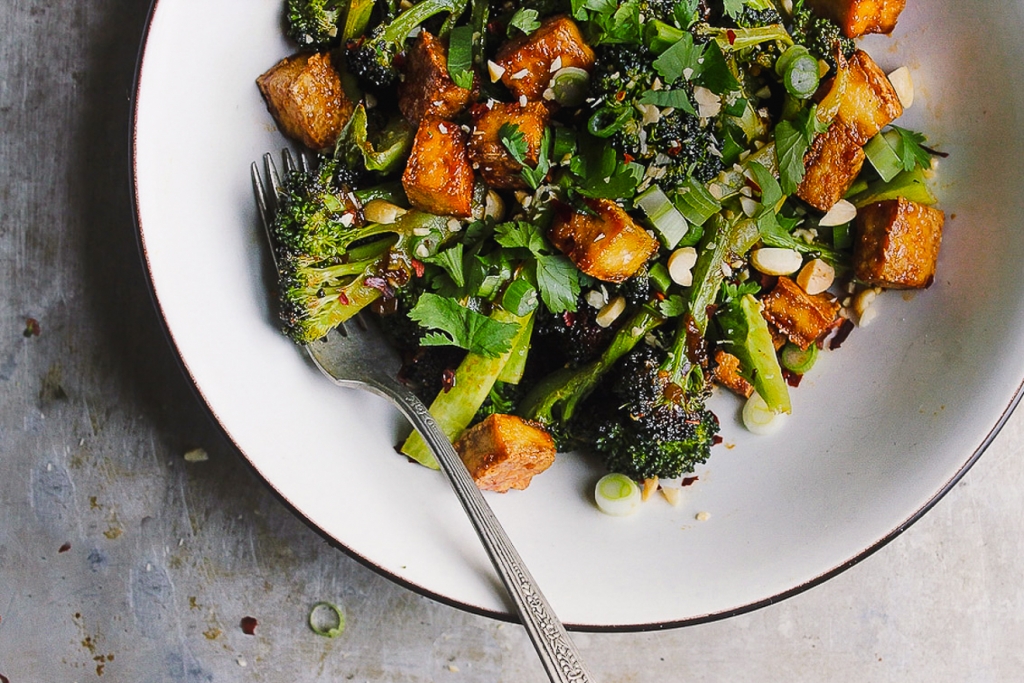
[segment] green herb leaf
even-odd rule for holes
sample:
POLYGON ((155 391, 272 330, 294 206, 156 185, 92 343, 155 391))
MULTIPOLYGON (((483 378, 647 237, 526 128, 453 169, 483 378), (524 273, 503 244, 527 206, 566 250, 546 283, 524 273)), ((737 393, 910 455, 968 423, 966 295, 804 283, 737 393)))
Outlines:
POLYGON ((423 261, 441 267, 451 278, 456 287, 461 288, 465 285, 465 279, 463 263, 463 258, 464 246, 460 241, 451 247, 443 250, 432 256, 420 259, 423 261))
POLYGON ((495 226, 495 240, 502 246, 508 248, 526 248, 533 254, 544 253, 550 250, 542 232, 538 226, 524 221, 516 221, 499 224, 495 226))
POLYGON ((775 206, 784 198, 784 193, 779 183, 769 171, 761 164, 757 162, 751 162, 748 167, 754 176, 755 181, 759 187, 761 192, 761 200, 762 208, 761 213, 775 213, 775 206))
POLYGON ((776 127, 775 131, 776 151, 779 167, 781 188, 785 194, 794 194, 805 176, 806 171, 804 158, 810 145, 805 135, 788 121, 781 121, 776 127))
POLYGON ((737 18, 744 8, 745 3, 744 0, 724 0, 723 2, 725 14, 733 18, 737 18))
POLYGON ((703 62, 699 80, 703 85, 716 94, 723 95, 740 89, 740 85, 729 65, 721 48, 716 41, 710 41, 703 52, 703 62))
POLYGON ((459 26, 452 29, 449 40, 448 63, 448 72, 454 83, 464 89, 471 89, 473 84, 472 58, 473 48, 473 28, 469 26, 459 26))
POLYGON ((679 317, 685 313, 687 309, 687 301, 682 295, 674 294, 664 299, 657 302, 657 308, 660 314, 667 318, 679 317))
POLYGON ((650 104, 660 107, 671 107, 680 109, 694 116, 698 116, 686 90, 663 90, 659 91, 649 90, 644 92, 639 102, 641 104, 650 104))
POLYGON ((685 32, 681 38, 652 62, 655 69, 668 85, 683 77, 690 81, 702 71, 701 61, 704 51, 704 47, 695 45, 692 34, 685 32))
POLYGON ((892 130, 896 131, 899 137, 894 146, 896 151, 903 163, 903 169, 909 172, 919 166, 925 169, 931 168, 931 155, 921 146, 926 140, 925 135, 896 126, 892 126, 892 130))
POLYGON ((471 352, 488 357, 497 357, 510 350, 512 341, 518 330, 518 326, 513 323, 502 323, 462 306, 458 301, 427 292, 420 295, 415 307, 409 313, 409 317, 426 329, 439 331, 429 333, 422 338, 421 343, 426 346, 450 345, 465 349, 471 352))
POLYGON ((520 7, 513 15, 509 22, 507 32, 508 37, 513 37, 513 29, 517 29, 525 35, 530 35, 539 28, 541 24, 538 18, 539 14, 537 10, 533 9, 527 9, 520 7))
POLYGON ((499 129, 498 136, 502 144, 514 159, 520 164, 525 166, 526 162, 526 156, 528 152, 528 144, 523 133, 517 124, 505 122, 499 129))
POLYGON ((580 292, 579 272, 575 265, 566 257, 561 255, 539 255, 537 259, 536 273, 538 289, 545 304, 552 313, 560 313, 568 311, 575 311, 578 297, 580 292))

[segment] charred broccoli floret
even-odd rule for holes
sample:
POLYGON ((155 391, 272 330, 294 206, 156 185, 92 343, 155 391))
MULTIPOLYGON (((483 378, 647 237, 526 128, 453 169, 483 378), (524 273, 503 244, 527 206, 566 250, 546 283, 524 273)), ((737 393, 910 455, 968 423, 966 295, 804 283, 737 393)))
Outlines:
POLYGON ((815 57, 825 60, 834 70, 836 66, 836 54, 837 48, 847 58, 851 57, 856 50, 856 45, 854 41, 844 36, 841 29, 835 22, 815 14, 800 0, 794 8, 791 32, 794 42, 807 48, 815 57))
POLYGON ((347 0, 286 0, 285 8, 287 24, 287 35, 302 47, 320 50, 328 48, 337 42, 340 21, 348 4, 347 0))
POLYGON ((675 478, 692 471, 696 465, 706 461, 719 429, 718 419, 704 406, 709 391, 701 372, 694 372, 698 365, 694 363, 677 364, 672 355, 648 346, 640 346, 621 361, 613 391, 622 404, 616 419, 607 421, 599 427, 595 448, 603 457, 608 470, 640 480, 656 477, 675 478))
POLYGON ((614 329, 598 325, 596 321, 597 310, 593 307, 581 296, 577 302, 576 311, 553 314, 543 307, 535 324, 535 333, 540 341, 549 341, 552 347, 574 367, 591 361, 599 355, 614 334, 614 329))
POLYGON ((413 254, 432 254, 448 234, 447 219, 411 210, 393 224, 366 223, 351 196, 351 188, 342 181, 348 173, 340 163, 325 157, 314 171, 293 170, 284 177, 279 207, 271 228, 275 248, 284 331, 298 343, 308 343, 320 338, 381 296, 393 296, 394 290, 408 282, 413 254))
POLYGON ((403 51, 405 43, 411 32, 430 18, 443 13, 449 13, 451 22, 457 19, 465 7, 465 0, 421 0, 388 23, 379 25, 372 30, 369 36, 352 41, 347 46, 347 63, 350 71, 365 84, 377 88, 387 88, 398 81, 399 70, 396 64, 396 57, 403 51))

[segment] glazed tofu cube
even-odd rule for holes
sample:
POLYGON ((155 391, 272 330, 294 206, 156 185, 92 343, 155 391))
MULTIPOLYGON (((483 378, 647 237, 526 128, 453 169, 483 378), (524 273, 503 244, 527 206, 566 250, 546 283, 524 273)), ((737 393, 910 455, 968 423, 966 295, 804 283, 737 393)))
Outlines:
POLYGON ((846 124, 857 143, 863 146, 886 126, 903 114, 903 107, 896 91, 885 74, 867 53, 859 50, 849 59, 849 79, 837 115, 838 120, 846 124))
POLYGON ((417 131, 410 156, 403 174, 402 183, 409 201, 416 208, 433 214, 466 217, 471 216, 474 176, 467 150, 467 134, 457 125, 436 117, 430 117, 423 120, 417 131))
POLYGON ((429 115, 451 120, 467 107, 474 95, 473 90, 458 87, 448 73, 447 47, 437 38, 423 29, 413 42, 406 55, 405 78, 399 86, 399 109, 408 121, 415 125, 429 115))
POLYGON ((928 287, 933 281, 945 217, 942 211, 901 198, 869 205, 860 209, 856 221, 857 236, 855 245, 854 264, 856 278, 870 285, 888 288, 907 289, 928 287))
POLYGON ((562 68, 575 67, 590 71, 594 64, 595 56, 593 51, 585 42, 576 23, 568 16, 555 16, 544 20, 536 31, 528 36, 522 36, 503 45, 499 50, 494 61, 504 72, 500 79, 516 98, 523 96, 530 101, 540 100, 550 81, 553 74, 562 68))
POLYGON ((797 190, 797 196, 819 211, 828 211, 849 189, 860 172, 865 159, 865 154, 862 147, 845 124, 837 120, 828 131, 817 136, 804 158, 806 170, 805 176, 797 190))
POLYGON ((659 243, 649 232, 640 226, 621 208, 611 200, 603 199, 586 200, 592 214, 575 211, 565 206, 560 206, 548 234, 550 241, 571 260, 583 272, 602 281, 616 283, 624 281, 635 274, 658 249, 659 243))
POLYGON ((840 308, 840 304, 827 294, 809 295, 788 277, 780 277, 774 289, 762 299, 763 315, 770 323, 790 341, 805 350, 813 343, 831 329, 836 321, 840 308))
POLYGON ((283 133, 314 150, 323 150, 332 147, 354 111, 354 106, 343 91, 339 74, 332 64, 328 53, 320 54, 298 54, 284 59, 257 79, 257 84, 272 115, 283 133))
POLYGON ((535 475, 544 471, 554 462, 556 450, 552 437, 542 428, 513 415, 494 414, 464 432, 454 445, 479 489, 503 493, 511 489, 525 490, 535 475))
POLYGON ((485 182, 492 187, 506 189, 527 188, 526 184, 520 173, 522 166, 509 152, 501 140, 499 133, 505 123, 517 126, 527 145, 525 159, 530 166, 536 166, 544 130, 548 120, 549 112, 543 104, 534 101, 522 107, 519 103, 507 104, 494 101, 490 109, 481 106, 482 112, 476 121, 470 140, 470 155, 485 182))
POLYGON ((730 354, 720 348, 715 354, 715 360, 717 364, 713 372, 713 378, 714 382, 745 398, 749 398, 753 394, 754 386, 740 374, 740 359, 734 355, 730 354))
POLYGON ((898 19, 906 4, 906 0, 808 0, 807 5, 820 15, 829 18, 840 26, 847 37, 854 38, 870 33, 891 33, 895 27, 898 19))

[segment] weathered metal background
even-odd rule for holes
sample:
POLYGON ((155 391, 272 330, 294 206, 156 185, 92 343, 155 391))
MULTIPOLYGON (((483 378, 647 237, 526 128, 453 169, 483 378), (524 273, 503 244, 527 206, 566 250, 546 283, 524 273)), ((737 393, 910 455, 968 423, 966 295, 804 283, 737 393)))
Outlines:
MULTIPOLYGON (((143 0, 6 0, 0 6, 0 646, 0 682, 41 683, 102 680, 141 683, 228 681, 539 682, 544 677, 522 630, 434 603, 387 582, 327 545, 279 504, 211 425, 176 366, 150 302, 135 245, 129 197, 129 102, 134 64, 148 3, 143 0), (309 607, 321 599, 341 604, 349 623, 344 635, 332 640, 314 635, 305 624, 309 607), (207 449, 209 461, 191 463, 182 456, 194 446, 207 449), (242 631, 243 617, 259 621, 252 636, 242 631)), ((1018 416, 968 477, 919 524, 877 555, 824 586, 768 609, 716 624, 659 633, 578 635, 583 652, 601 681, 1019 681, 1024 670, 1024 416, 1018 416)))

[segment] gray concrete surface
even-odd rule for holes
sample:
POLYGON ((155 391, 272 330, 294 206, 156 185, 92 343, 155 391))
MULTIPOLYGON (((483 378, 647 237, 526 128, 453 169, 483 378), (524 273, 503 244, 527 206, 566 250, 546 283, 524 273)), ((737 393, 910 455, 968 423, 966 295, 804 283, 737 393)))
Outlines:
MULTIPOLYGON (((328 546, 277 502, 209 422, 179 372, 148 297, 136 251, 129 198, 128 125, 132 71, 148 3, 141 0, 5 0, 0 6, 0 568, 0 682, 55 683, 101 680, 140 683, 228 681, 541 682, 544 677, 520 628, 456 611, 395 586, 328 546), (334 641, 316 636, 304 624, 310 605, 321 599, 341 604, 349 627, 334 641), (186 463, 184 452, 199 445, 210 453, 207 462, 186 463), (246 635, 239 623, 248 615, 259 620, 254 635, 246 635)), ((587 634, 576 636, 599 681, 858 681, 1024 681, 1024 414, 1017 415, 973 471, 926 518, 875 556, 821 587, 758 612, 704 626, 643 634, 587 634)))

